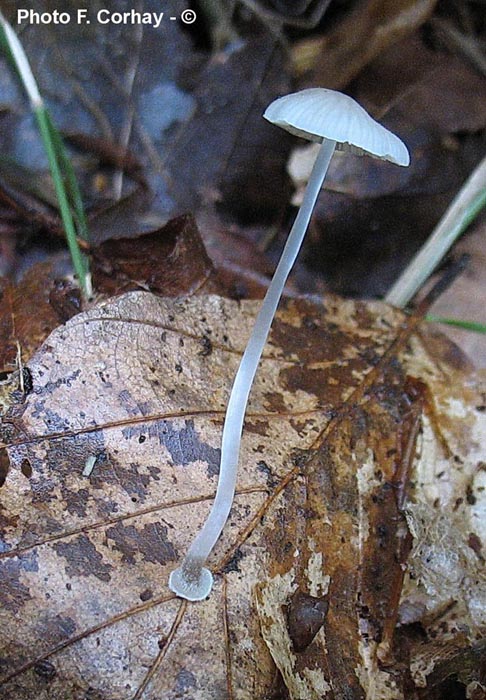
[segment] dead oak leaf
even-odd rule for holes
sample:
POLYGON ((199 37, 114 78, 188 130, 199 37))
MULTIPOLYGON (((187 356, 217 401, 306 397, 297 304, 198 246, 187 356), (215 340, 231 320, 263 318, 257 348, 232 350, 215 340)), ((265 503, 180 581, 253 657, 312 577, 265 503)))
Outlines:
POLYGON ((59 323, 65 321, 80 310, 79 292, 67 283, 63 284, 56 278, 54 267, 47 263, 37 263, 23 278, 17 286, 3 277, 0 281, 0 372, 9 372, 18 368, 20 359, 25 363, 47 336, 59 323), (23 356, 19 359, 19 348, 23 356))
MULTIPOLYGON (((209 600, 192 605, 173 597, 167 586, 168 577, 208 514, 217 481, 221 427, 229 389, 259 304, 254 302, 237 303, 214 296, 175 300, 134 292, 80 314, 52 333, 28 365, 34 386, 23 404, 12 406, 0 426, 10 466, 1 494, 1 648, 2 696, 12 700, 36 697, 125 699, 262 700, 274 692, 277 667, 293 700, 358 697, 377 691, 385 698, 403 698, 399 677, 379 668, 379 658, 389 654, 410 540, 403 511, 404 486, 417 459, 416 445, 426 407, 428 387, 445 386, 456 372, 456 395, 461 397, 463 373, 430 360, 423 340, 409 338, 414 324, 384 305, 328 299, 324 306, 303 300, 288 301, 279 312, 252 392, 243 443, 236 498, 228 524, 209 562, 217 581, 209 600), (414 379, 407 378, 407 365, 413 368, 414 379)), ((455 429, 463 443, 477 428, 468 404, 464 430, 455 429)))

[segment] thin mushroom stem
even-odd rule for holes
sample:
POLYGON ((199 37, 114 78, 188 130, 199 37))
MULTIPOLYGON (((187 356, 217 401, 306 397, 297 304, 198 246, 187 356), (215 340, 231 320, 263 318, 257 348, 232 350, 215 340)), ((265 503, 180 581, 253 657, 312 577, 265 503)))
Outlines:
POLYGON ((241 437, 248 398, 262 353, 287 279, 300 249, 318 196, 336 146, 336 141, 324 139, 308 182, 302 203, 289 235, 281 257, 264 299, 235 377, 228 404, 223 431, 220 470, 216 496, 210 513, 202 529, 190 547, 180 567, 170 574, 169 586, 176 594, 189 600, 202 600, 210 593, 213 581, 211 573, 203 566, 220 536, 230 512, 235 492, 241 437))

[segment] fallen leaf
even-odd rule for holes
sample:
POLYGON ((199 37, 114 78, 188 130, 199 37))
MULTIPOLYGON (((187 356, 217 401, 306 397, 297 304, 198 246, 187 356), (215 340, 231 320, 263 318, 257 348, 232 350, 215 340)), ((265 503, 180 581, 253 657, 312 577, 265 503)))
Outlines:
MULTIPOLYGON (((292 700, 363 698, 366 690, 382 698, 404 698, 403 681, 410 673, 393 658, 392 641, 410 540, 404 510, 408 481, 435 468, 431 460, 439 454, 444 478, 433 472, 434 484, 416 484, 410 496, 437 511, 476 472, 485 420, 484 400, 459 355, 453 367, 446 359, 452 346, 429 343, 428 335, 412 335, 416 321, 382 304, 329 299, 323 305, 300 299, 282 304, 252 392, 243 442, 236 498, 228 524, 210 559, 216 586, 207 601, 191 605, 172 596, 166 581, 207 516, 216 486, 222 421, 230 385, 259 303, 234 302, 214 296, 175 300, 157 298, 145 292, 132 292, 78 315, 53 332, 28 365, 33 384, 24 401, 11 406, 1 425, 4 482, 0 515, 2 534, 0 611, 2 691, 5 700, 107 698, 122 700, 255 700, 270 697, 279 685, 277 667, 292 700), (437 489, 446 481, 448 499, 437 504, 437 489)), ((485 600, 476 598, 476 622, 468 620, 470 638, 480 635, 486 613, 485 600)), ((473 534, 484 547, 484 532, 469 518, 467 536, 460 530, 460 545, 473 534)))
POLYGON ((17 367, 19 360, 25 363, 53 329, 79 311, 81 306, 79 290, 72 284, 56 279, 55 267, 49 263, 39 263, 31 268, 17 285, 5 278, 0 280, 0 372, 9 372, 17 367))
MULTIPOLYGON (((467 254, 471 257, 465 271, 439 299, 431 309, 431 313, 441 317, 471 321, 484 324, 486 320, 484 305, 484 300, 486 296, 486 258, 485 251, 486 229, 486 220, 483 216, 474 226, 455 246, 455 255, 467 254)), ((486 368, 486 334, 477 333, 450 326, 440 325, 438 328, 452 339, 471 359, 477 368, 486 368)))
POLYGON ((269 278, 263 275, 263 270, 270 272, 261 255, 256 254, 255 247, 228 232, 213 218, 203 220, 206 241, 211 252, 209 257, 193 216, 185 215, 171 220, 158 230, 137 236, 113 238, 91 249, 93 282, 98 294, 111 296, 132 290, 145 289, 162 296, 188 296, 194 294, 218 293, 233 298, 262 298, 268 286, 269 278), (230 251, 224 250, 230 241, 232 243, 230 251))
MULTIPOLYGON (((215 54, 199 45, 197 34, 204 32, 202 14, 192 29, 179 19, 188 6, 185 0, 172 0, 170 13, 180 21, 170 21, 167 13, 158 26, 97 22, 95 8, 89 10, 90 23, 47 24, 22 23, 22 43, 57 127, 62 131, 83 133, 85 140, 101 143, 111 163, 122 168, 100 171, 114 202, 129 200, 119 217, 116 206, 91 221, 92 241, 101 242, 123 232, 124 237, 155 231, 173 217, 203 208, 210 197, 227 199, 222 205, 267 221, 286 204, 288 189, 283 166, 290 144, 261 117, 266 106, 278 95, 289 90, 286 56, 280 40, 264 25, 249 19, 238 23, 239 41, 228 51, 215 54), (136 154, 137 178, 146 182, 153 196, 143 199, 138 191, 135 198, 124 174, 127 153, 136 154)), ((30 169, 44 170, 48 166, 34 119, 4 59, 0 58, 0 91, 8 97, 9 112, 2 116, 0 146, 17 164, 30 169)), ((66 0, 63 10, 76 17, 78 3, 66 0)), ((143 10, 160 14, 160 3, 148 0, 143 10)), ((36 12, 50 11, 49 3, 37 1, 36 12)), ((18 27, 14 7, 8 14, 13 24, 18 27)))
MULTIPOLYGON (((191 295, 211 283, 216 284, 216 273, 206 251, 193 218, 189 216, 182 216, 170 221, 160 229, 148 234, 126 238, 118 238, 106 241, 92 250, 93 262, 93 282, 96 290, 101 293, 112 295, 135 289, 146 289, 164 296, 191 295)), ((215 287, 209 291, 215 291, 215 287)))
POLYGON ((396 0, 389 2, 382 0, 368 0, 359 3, 322 37, 304 39, 293 47, 293 56, 298 72, 305 75, 305 86, 320 86, 341 90, 369 63, 390 45, 396 43, 422 25, 432 13, 436 4, 436 0, 396 0))
POLYGON ((429 50, 417 34, 391 48, 372 63, 368 68, 353 84, 353 94, 365 107, 375 112, 396 107, 403 117, 414 124, 416 128, 428 128, 440 134, 474 133, 485 128, 486 120, 484 109, 486 98, 486 79, 463 60, 447 53, 429 50), (400 69, 408 64, 408 70, 403 74, 400 69))
MULTIPOLYGON (((346 89, 384 125, 402 138, 410 151, 411 161, 409 168, 400 168, 368 158, 351 157, 347 154, 333 158, 323 191, 319 198, 304 253, 308 267, 322 276, 333 292, 359 297, 383 296, 429 235, 461 186, 480 159, 485 147, 485 121, 486 79, 462 60, 426 45, 423 32, 416 32, 380 53, 346 89)), ((314 148, 300 144, 288 164, 297 190, 292 203, 299 204, 313 162, 314 148)), ((389 2, 391 12, 398 6, 389 2)))
POLYGON ((257 2, 249 6, 258 15, 263 19, 261 21, 272 22, 276 28, 285 25, 310 29, 316 26, 322 19, 331 1, 329 0, 257 0, 257 2))

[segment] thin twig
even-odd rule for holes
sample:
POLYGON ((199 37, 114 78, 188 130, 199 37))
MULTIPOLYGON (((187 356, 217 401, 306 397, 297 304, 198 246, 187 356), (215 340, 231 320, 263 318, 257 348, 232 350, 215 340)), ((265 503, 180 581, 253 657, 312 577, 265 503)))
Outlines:
POLYGON ((463 254, 460 258, 452 263, 441 275, 430 290, 429 290, 424 298, 420 301, 415 310, 415 314, 421 315, 425 315, 427 312, 438 299, 453 283, 457 278, 466 269, 471 257, 467 254, 463 254))

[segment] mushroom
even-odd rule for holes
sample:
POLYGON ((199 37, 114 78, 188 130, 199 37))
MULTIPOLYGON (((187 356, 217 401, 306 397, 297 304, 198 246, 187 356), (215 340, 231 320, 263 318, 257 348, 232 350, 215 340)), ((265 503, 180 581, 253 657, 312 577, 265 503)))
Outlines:
POLYGON ((213 576, 204 564, 220 536, 229 514, 234 497, 240 445, 244 419, 249 393, 285 283, 299 251, 316 201, 335 149, 348 150, 356 154, 366 154, 404 166, 409 164, 408 150, 399 138, 371 118, 365 110, 349 96, 325 88, 312 88, 282 97, 270 104, 264 115, 266 119, 294 134, 322 144, 309 179, 302 203, 260 310, 237 372, 230 395, 223 430, 220 471, 216 495, 211 511, 202 529, 190 547, 180 567, 170 574, 169 588, 179 596, 191 601, 198 601, 207 597, 213 585, 213 576))

